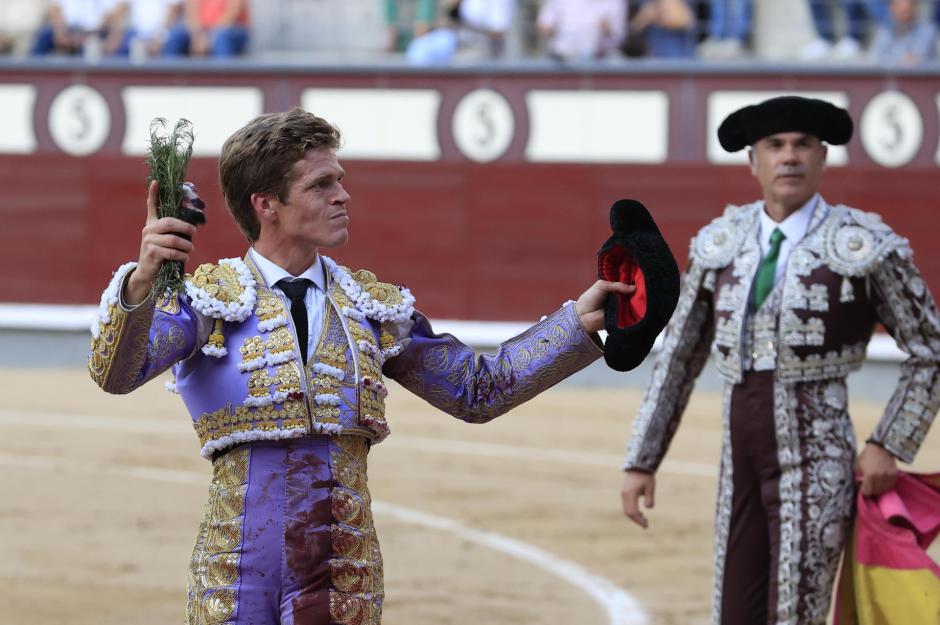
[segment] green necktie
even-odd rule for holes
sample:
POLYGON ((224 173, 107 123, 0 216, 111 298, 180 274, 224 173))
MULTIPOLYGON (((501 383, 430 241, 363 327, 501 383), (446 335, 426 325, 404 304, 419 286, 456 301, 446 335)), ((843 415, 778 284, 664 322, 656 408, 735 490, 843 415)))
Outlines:
POLYGON ((766 256, 762 259, 757 272, 754 290, 754 297, 755 309, 759 309, 766 298, 773 289, 777 262, 781 244, 785 237, 783 233, 776 227, 771 234, 770 239, 770 248, 766 256))

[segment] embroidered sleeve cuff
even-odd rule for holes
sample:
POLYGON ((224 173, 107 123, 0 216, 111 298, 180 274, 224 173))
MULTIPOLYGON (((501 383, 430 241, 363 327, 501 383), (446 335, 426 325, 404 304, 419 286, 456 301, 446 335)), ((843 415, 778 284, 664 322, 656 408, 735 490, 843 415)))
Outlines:
POLYGON ((154 306, 151 298, 129 310, 125 310, 120 301, 120 290, 126 275, 133 267, 124 266, 118 271, 102 298, 101 307, 92 327, 93 340, 88 365, 91 376, 100 387, 109 393, 126 393, 133 390, 146 355, 150 328, 154 313, 154 306))
POLYGON ((599 356, 603 354, 603 343, 598 333, 587 330, 584 326, 576 310, 575 302, 569 299, 563 306, 561 310, 566 311, 574 318, 576 325, 579 330, 581 340, 589 340, 597 350, 599 356))

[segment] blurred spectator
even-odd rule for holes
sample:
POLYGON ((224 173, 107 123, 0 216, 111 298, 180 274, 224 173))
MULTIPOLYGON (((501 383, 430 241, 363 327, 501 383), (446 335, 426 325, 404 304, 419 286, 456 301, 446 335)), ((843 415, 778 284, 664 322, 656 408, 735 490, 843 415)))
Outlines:
POLYGON ((185 21, 170 29, 163 50, 166 56, 202 56, 229 57, 239 55, 245 50, 248 39, 248 19, 247 0, 185 0, 185 21))
POLYGON ((831 56, 832 58, 847 60, 861 56, 869 25, 869 15, 865 0, 838 0, 845 14, 846 30, 844 35, 836 39, 834 14, 834 7, 830 0, 810 0, 810 6, 817 33, 817 38, 805 46, 800 53, 805 60, 816 60, 831 56))
POLYGON ((120 37, 110 37, 105 49, 106 53, 124 56, 131 55, 135 60, 160 54, 170 30, 179 23, 183 13, 183 0, 119 0, 115 9, 113 21, 115 25, 120 25, 120 37))
POLYGON ((76 54, 83 53, 90 58, 99 57, 106 38, 115 36, 112 19, 117 0, 53 0, 49 6, 47 23, 39 30, 33 50, 34 54, 43 55, 55 52, 67 54, 76 54))
POLYGON ((929 20, 918 18, 918 4, 916 0, 890 0, 890 24, 878 27, 871 47, 870 54, 873 60, 884 65, 899 66, 916 66, 934 58, 937 39, 937 26, 929 20))
POLYGON ((0 5, 0 54, 12 53, 19 55, 27 54, 33 47, 37 32, 43 23, 49 4, 47 0, 4 0, 0 5))
POLYGON ((430 32, 436 21, 437 14, 438 0, 383 0, 385 21, 388 28, 388 39, 386 50, 390 52, 405 50, 412 40, 430 32), (405 21, 401 17, 403 12, 412 19, 405 21), (407 9, 413 9, 413 13, 407 9))
POLYGON ((409 62, 416 65, 432 65, 449 63, 459 54, 476 58, 483 57, 495 58, 502 55, 505 43, 505 36, 511 26, 515 7, 515 0, 458 0, 451 4, 447 13, 448 24, 413 40, 407 51, 409 62))
POLYGON ((700 45, 698 51, 703 58, 722 59, 734 58, 742 55, 751 36, 752 18, 752 0, 708 0, 709 10, 708 36, 700 45))
POLYGON ((691 58, 695 56, 696 41, 695 24, 695 15, 686 0, 644 0, 640 10, 630 23, 631 37, 635 33, 644 37, 648 55, 657 58, 691 58))
POLYGON ((626 0, 547 0, 538 15, 538 27, 542 36, 549 38, 549 53, 554 59, 565 60, 601 58, 617 53, 625 35, 627 7, 626 0))

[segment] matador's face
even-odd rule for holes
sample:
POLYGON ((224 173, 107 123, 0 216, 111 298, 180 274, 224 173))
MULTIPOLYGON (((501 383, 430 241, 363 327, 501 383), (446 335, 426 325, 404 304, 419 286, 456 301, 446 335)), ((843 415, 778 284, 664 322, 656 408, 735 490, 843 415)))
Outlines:
POLYGON ((279 240, 286 245, 296 245, 303 249, 336 247, 344 245, 348 239, 348 227, 349 219, 346 206, 351 198, 341 183, 346 171, 339 164, 334 149, 314 149, 308 151, 303 158, 294 164, 291 183, 285 198, 281 201, 272 201, 272 208, 278 213, 274 225, 280 232, 279 240))
POLYGON ((798 208, 807 202, 818 190, 825 167, 827 149, 817 136, 799 132, 785 132, 768 136, 759 140, 752 146, 749 155, 753 175, 757 178, 766 199, 771 200, 787 207, 798 208))

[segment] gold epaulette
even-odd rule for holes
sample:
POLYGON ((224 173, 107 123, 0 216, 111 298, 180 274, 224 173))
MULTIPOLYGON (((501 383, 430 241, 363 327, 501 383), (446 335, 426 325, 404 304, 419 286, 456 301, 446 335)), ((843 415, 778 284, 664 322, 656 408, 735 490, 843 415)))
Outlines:
POLYGON ((394 307, 402 304, 405 300, 401 288, 393 284, 389 283, 380 282, 374 273, 365 269, 361 269, 355 272, 349 271, 349 273, 360 287, 371 296, 372 300, 387 307, 394 307))

